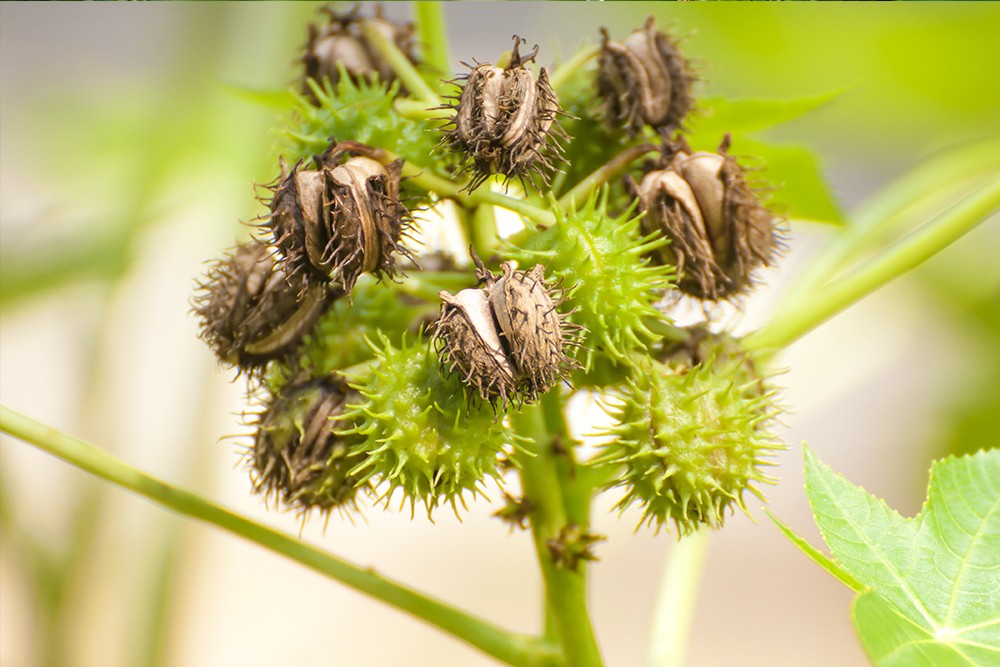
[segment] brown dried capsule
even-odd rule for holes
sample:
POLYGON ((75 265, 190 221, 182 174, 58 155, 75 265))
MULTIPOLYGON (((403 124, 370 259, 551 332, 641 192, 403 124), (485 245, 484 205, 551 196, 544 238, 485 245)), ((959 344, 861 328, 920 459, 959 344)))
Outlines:
POLYGON ((392 253, 411 254, 399 243, 410 223, 409 213, 398 198, 402 161, 398 160, 386 166, 366 155, 350 157, 342 164, 338 163, 340 157, 350 152, 366 152, 374 156, 377 150, 346 142, 339 146, 335 144, 316 160, 318 169, 313 170, 301 169, 301 163, 282 176, 270 203, 271 213, 266 222, 273 234, 274 242, 288 263, 289 273, 301 273, 320 280, 337 280, 349 294, 360 273, 370 272, 379 277, 398 273, 392 253))
POLYGON ((194 300, 194 311, 201 319, 201 337, 213 350, 222 362, 250 372, 259 369, 272 359, 281 358, 294 349, 341 292, 322 283, 303 285, 301 279, 289 279, 280 266, 276 267, 272 250, 263 243, 254 241, 237 246, 225 259, 217 261, 210 267, 204 280, 199 282, 194 300))
POLYGON ((450 371, 460 373, 463 384, 476 390, 482 399, 495 405, 498 400, 503 406, 516 392, 517 387, 514 377, 514 370, 502 345, 487 291, 478 287, 459 291, 455 296, 443 291, 439 293, 442 303, 435 331, 435 342, 443 365, 450 371))
POLYGON ((322 26, 310 25, 308 39, 301 59, 304 69, 303 91, 307 96, 312 94, 305 80, 312 79, 320 83, 325 78, 336 84, 340 77, 341 69, 354 82, 379 80, 385 82, 394 80, 395 76, 391 65, 370 43, 361 30, 362 21, 367 22, 394 44, 412 62, 418 62, 414 52, 414 27, 412 23, 398 24, 382 18, 380 7, 376 10, 375 17, 367 19, 361 17, 357 7, 346 13, 338 13, 327 6, 324 10, 329 16, 329 22, 322 26))
POLYGON ((358 488, 358 479, 349 472, 364 460, 365 455, 351 454, 351 442, 333 432, 336 418, 343 414, 345 405, 358 400, 344 382, 334 378, 324 378, 295 382, 285 386, 278 395, 272 397, 267 408, 260 416, 250 456, 253 474, 254 491, 279 500, 284 506, 303 511, 314 509, 326 512, 336 507, 353 506, 358 488))
POLYGON ((646 233, 659 231, 671 239, 671 245, 662 248, 657 256, 662 261, 676 266, 679 274, 679 289, 700 299, 717 300, 745 293, 752 285, 752 273, 758 266, 771 264, 780 246, 780 240, 775 226, 777 217, 767 209, 747 182, 744 172, 735 159, 727 153, 731 137, 727 134, 716 153, 692 152, 685 146, 675 147, 664 168, 648 172, 639 185, 629 184, 645 215, 641 222, 646 233))
POLYGON ((655 17, 650 16, 643 28, 636 30, 622 43, 612 41, 606 29, 601 30, 603 41, 598 63, 597 87, 602 103, 602 115, 610 125, 624 127, 630 136, 637 134, 645 124, 664 134, 682 126, 683 120, 693 105, 692 87, 695 77, 687 61, 681 54, 671 37, 655 28, 655 17))
POLYGON ((560 301, 544 283, 544 268, 539 264, 528 272, 516 270, 512 262, 505 262, 499 279, 480 265, 478 273, 486 287, 463 290, 456 295, 441 291, 442 306, 436 329, 435 338, 442 364, 450 371, 458 371, 464 384, 476 390, 483 399, 495 405, 498 400, 504 406, 508 400, 530 403, 563 379, 576 363, 566 355, 565 348, 575 342, 567 334, 568 326, 557 311, 560 301))
POLYGON ((564 136, 557 123, 557 115, 562 113, 544 66, 537 77, 524 66, 535 58, 538 48, 523 57, 518 50, 524 40, 516 36, 509 64, 504 69, 488 63, 479 64, 465 77, 457 103, 448 107, 456 111, 450 122, 454 127, 446 132, 443 140, 464 158, 463 170, 472 174, 467 190, 475 189, 493 174, 501 174, 507 180, 513 178, 533 180, 537 174, 547 184, 547 171, 552 169, 552 160, 562 155, 556 140, 564 136))
POLYGON ((503 275, 490 286, 490 304, 508 349, 526 402, 531 402, 562 380, 573 363, 565 352, 567 340, 563 330, 564 325, 557 310, 558 303, 544 281, 544 267, 538 264, 529 271, 517 271, 512 262, 503 262, 502 267, 503 275))

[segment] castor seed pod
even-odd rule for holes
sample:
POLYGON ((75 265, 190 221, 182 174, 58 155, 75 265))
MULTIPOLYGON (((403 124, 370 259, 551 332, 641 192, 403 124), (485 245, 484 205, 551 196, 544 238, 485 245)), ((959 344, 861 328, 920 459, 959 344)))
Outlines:
POLYGON ((717 152, 692 152, 685 146, 675 147, 664 168, 647 173, 640 184, 632 187, 639 200, 640 209, 647 214, 642 223, 646 231, 660 231, 673 242, 659 253, 660 259, 676 266, 680 277, 678 287, 684 292, 701 299, 717 300, 744 294, 753 284, 753 273, 758 267, 771 265, 780 246, 775 215, 767 209, 747 182, 744 172, 735 159, 727 153, 731 137, 727 133, 717 152))
POLYGON ((513 262, 504 262, 502 266, 503 276, 488 286, 491 307, 502 334, 526 402, 532 402, 564 378, 569 368, 575 367, 574 362, 566 354, 565 349, 568 342, 563 330, 564 326, 551 290, 544 282, 544 266, 536 265, 529 271, 515 270, 513 262))
POLYGON ((507 180, 513 178, 533 180, 537 174, 547 183, 547 171, 552 169, 552 160, 562 154, 557 139, 563 136, 557 124, 557 115, 562 113, 544 66, 537 76, 524 66, 537 56, 538 47, 523 57, 518 50, 524 40, 515 36, 509 64, 503 68, 487 63, 479 64, 466 76, 456 103, 448 107, 456 112, 450 122, 454 127, 446 131, 442 142, 451 146, 463 159, 463 170, 472 174, 466 189, 475 189, 493 174, 500 174, 507 180))
POLYGON ((672 522, 679 536, 690 534, 703 526, 721 528, 728 512, 737 509, 746 512, 744 494, 749 493, 764 501, 759 485, 776 481, 764 472, 774 452, 784 447, 768 430, 778 413, 772 390, 761 391, 761 378, 747 378, 746 367, 711 357, 694 366, 681 363, 671 368, 649 359, 618 392, 610 409, 616 424, 607 431, 615 439, 603 447, 598 462, 618 467, 617 479, 608 485, 622 487, 625 492, 617 506, 620 510, 634 504, 642 509, 642 521, 658 528, 672 522))
POLYGON ((308 96, 313 95, 306 81, 312 79, 321 83, 324 78, 336 85, 341 75, 341 69, 354 82, 378 80, 384 82, 392 81, 395 77, 392 67, 380 53, 371 45, 361 29, 362 21, 367 22, 396 46, 412 62, 418 62, 414 52, 414 27, 412 23, 398 24, 383 18, 377 9, 375 18, 362 18, 356 9, 342 14, 326 8, 330 21, 324 26, 310 25, 308 38, 301 60, 303 71, 302 91, 308 96))
POLYGON ((487 291, 479 288, 464 289, 453 295, 443 291, 439 295, 442 300, 440 314, 436 324, 434 340, 443 366, 450 372, 458 371, 464 385, 477 391, 481 399, 495 405, 498 400, 503 406, 516 391, 513 368, 502 346, 487 291))
POLYGON ((399 199, 399 186, 402 163, 397 161, 385 166, 373 159, 362 155, 348 158, 343 164, 338 164, 339 156, 346 152, 336 149, 336 144, 317 160, 319 169, 302 169, 300 164, 282 177, 270 203, 271 213, 267 220, 277 246, 287 262, 291 273, 299 272, 319 280, 337 280, 349 294, 359 275, 368 271, 379 277, 399 272, 393 257, 394 251, 409 257, 409 252, 399 243, 410 221, 409 214, 399 199))
POLYGON ((693 104, 691 88, 695 77, 689 65, 669 35, 656 29, 654 17, 650 16, 643 28, 636 30, 622 43, 612 41, 606 30, 602 29, 602 47, 598 62, 597 88, 602 102, 602 114, 608 124, 624 128, 629 135, 636 135, 645 124, 664 134, 681 127, 693 104))
POLYGON ((337 435, 333 432, 334 420, 343 414, 345 405, 359 400, 341 380, 330 377, 295 382, 284 386, 278 395, 272 396, 258 423, 251 455, 254 492, 279 500, 285 507, 305 512, 315 509, 328 513, 332 508, 353 506, 360 484, 358 478, 350 474, 350 470, 364 461, 364 456, 350 453, 351 447, 357 443, 358 437, 337 435))
POLYGON ((227 257, 212 264, 203 280, 199 282, 194 300, 194 311, 201 320, 201 337, 213 350, 222 362, 248 372, 259 370, 270 360, 284 357, 298 345, 340 293, 322 283, 300 285, 301 280, 288 277, 280 266, 275 266, 273 251, 263 243, 252 241, 237 246, 227 257))

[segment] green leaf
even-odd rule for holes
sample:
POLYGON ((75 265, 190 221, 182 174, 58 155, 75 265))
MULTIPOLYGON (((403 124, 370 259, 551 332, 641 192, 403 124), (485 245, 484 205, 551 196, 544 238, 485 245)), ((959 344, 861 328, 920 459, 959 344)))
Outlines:
POLYGON ((751 174, 751 179, 759 174, 766 188, 773 188, 772 192, 765 192, 765 200, 784 214, 794 219, 839 224, 844 223, 844 217, 836 198, 829 187, 818 156, 806 147, 774 144, 742 137, 735 137, 731 154, 748 157, 739 160, 752 168, 760 168, 759 172, 751 174))
POLYGON ((735 99, 720 97, 703 98, 699 104, 701 111, 690 120, 694 136, 715 137, 714 142, 718 143, 720 137, 726 132, 745 133, 763 130, 801 117, 827 104, 841 95, 843 91, 833 91, 824 94, 790 99, 769 99, 749 98, 735 99))
POLYGON ((872 590, 858 597, 854 610, 855 624, 869 655, 878 666, 913 665, 994 665, 1000 663, 1000 449, 937 462, 932 466, 928 499, 919 515, 911 519, 903 518, 882 501, 834 473, 806 447, 805 451, 806 489, 818 525, 836 561, 858 581, 872 590))

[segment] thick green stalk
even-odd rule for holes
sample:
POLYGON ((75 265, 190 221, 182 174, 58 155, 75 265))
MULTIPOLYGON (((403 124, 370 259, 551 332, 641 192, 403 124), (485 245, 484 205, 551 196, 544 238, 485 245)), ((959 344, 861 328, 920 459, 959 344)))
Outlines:
POLYGON ((529 406, 512 416, 514 425, 520 434, 533 442, 530 456, 519 457, 522 491, 532 510, 528 515, 545 586, 547 619, 554 626, 562 648, 566 665, 570 667, 599 667, 603 664, 587 609, 585 577, 583 573, 584 563, 579 564, 579 570, 556 566, 548 541, 558 539, 562 531, 569 523, 551 435, 546 427, 545 414, 540 406, 529 406))
POLYGON ((369 568, 362 568, 324 552, 298 539, 266 527, 214 504, 197 495, 166 483, 129 466, 101 449, 35 421, 4 406, 0 406, 0 431, 22 440, 84 470, 186 516, 199 519, 287 557, 348 586, 413 615, 508 664, 520 666, 547 667, 556 664, 556 658, 548 647, 537 639, 511 633, 379 575, 369 568))
POLYGON ((775 317, 769 324, 746 339, 746 345, 767 355, 789 345, 825 321, 936 254, 1000 210, 1000 178, 995 178, 944 212, 861 267, 818 292, 792 312, 786 312, 775 317))
POLYGON ((660 591, 653 620, 653 630, 647 667, 683 667, 699 588, 710 536, 708 528, 702 528, 694 533, 681 539, 672 549, 663 572, 660 591))

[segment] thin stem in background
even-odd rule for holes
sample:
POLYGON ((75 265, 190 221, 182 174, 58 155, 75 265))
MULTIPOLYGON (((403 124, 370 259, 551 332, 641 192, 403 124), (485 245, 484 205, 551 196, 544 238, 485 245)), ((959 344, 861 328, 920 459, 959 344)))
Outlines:
POLYGON ((577 70, 599 54, 602 49, 598 46, 589 46, 578 51, 565 62, 557 66, 553 71, 550 77, 550 83, 553 88, 558 93, 560 89, 572 76, 577 70))
POLYGON ((923 208, 928 200, 937 198, 944 192, 956 195, 955 188, 966 186, 971 179, 980 178, 979 185, 1000 170, 1000 140, 975 143, 947 153, 914 169, 871 198, 856 213, 847 227, 832 237, 823 250, 794 281, 782 299, 779 314, 796 309, 801 301, 812 299, 816 289, 824 285, 852 259, 898 231, 896 227, 912 218, 909 214, 919 207, 923 208))
POLYGON ((711 532, 706 528, 702 528, 694 533, 678 541, 667 558, 661 581, 661 586, 653 619, 648 667, 683 667, 699 589, 711 532))
POLYGON ((651 152, 658 151, 655 146, 648 144, 642 144, 627 148, 590 174, 584 178, 568 192, 559 199, 558 204, 561 209, 568 210, 576 205, 581 204, 596 190, 628 168, 634 161, 651 152))
POLYGON ((440 106, 441 102, 437 95, 420 75, 408 58, 399 49, 395 44, 391 41, 370 21, 362 21, 361 26, 364 36, 371 44, 388 62, 396 75, 412 96, 426 102, 431 106, 440 106))
POLYGON ((322 551, 298 539, 266 527, 214 504, 192 493, 166 483, 135 469, 101 449, 44 425, 4 406, 0 406, 0 431, 22 440, 101 478, 145 497, 186 516, 199 519, 272 550, 359 591, 415 616, 508 664, 529 667, 546 667, 555 663, 550 649, 534 638, 511 633, 459 610, 385 578, 368 568, 359 567, 322 551))
POLYGON ((437 2, 415 2, 414 7, 417 32, 424 63, 440 75, 447 76, 451 70, 451 58, 449 50, 449 43, 444 15, 443 3, 437 2))
POLYGON ((768 356, 791 344, 813 329, 866 296, 930 258, 989 218, 1000 210, 1000 178, 995 178, 920 228, 853 272, 815 294, 795 310, 778 315, 765 327, 746 338, 746 345, 768 356))

